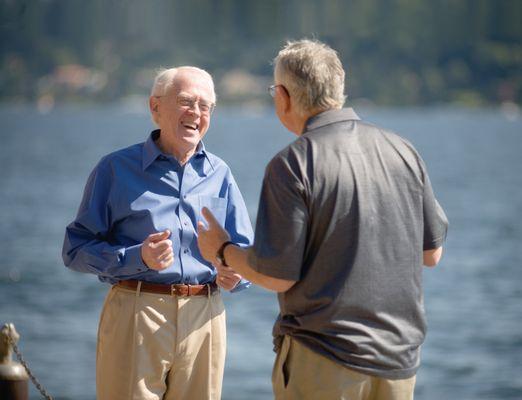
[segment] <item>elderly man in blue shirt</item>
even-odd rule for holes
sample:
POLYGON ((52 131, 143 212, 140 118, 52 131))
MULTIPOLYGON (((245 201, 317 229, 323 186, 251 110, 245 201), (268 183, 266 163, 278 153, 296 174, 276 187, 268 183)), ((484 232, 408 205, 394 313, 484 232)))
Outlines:
POLYGON ((253 233, 244 201, 228 166, 220 159, 206 150, 201 140, 208 130, 216 99, 213 81, 208 73, 196 67, 180 67, 162 71, 156 77, 149 102, 152 118, 159 128, 151 133, 147 141, 116 151, 102 158, 89 176, 77 217, 66 229, 63 252, 65 266, 77 271, 96 274, 100 280, 111 284, 101 315, 98 335, 96 380, 98 400, 137 399, 220 399, 226 347, 225 313, 219 287, 235 292, 248 287, 249 283, 234 273, 220 273, 202 257, 197 246, 197 223, 201 220, 200 209, 209 208, 230 233, 236 243, 247 245, 251 243, 253 233))

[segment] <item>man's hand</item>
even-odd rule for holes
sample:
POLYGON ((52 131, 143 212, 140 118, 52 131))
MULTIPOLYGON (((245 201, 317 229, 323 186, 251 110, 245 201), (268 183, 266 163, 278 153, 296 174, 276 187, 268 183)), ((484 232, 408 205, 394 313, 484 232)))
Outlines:
POLYGON ((241 275, 237 274, 231 267, 224 266, 218 262, 213 264, 217 271, 216 283, 222 288, 229 291, 235 288, 241 279, 241 275))
POLYGON ((169 230, 165 230, 165 231, 149 235, 143 243, 141 250, 141 255, 144 262, 150 269, 157 270, 161 270, 165 269, 171 265, 173 261, 173 255, 172 242, 167 238, 171 235, 169 230))
POLYGON ((202 213, 208 225, 207 229, 202 221, 198 221, 198 247, 203 257, 208 261, 214 264, 217 264, 216 255, 218 250, 222 244, 231 239, 227 231, 223 229, 208 208, 204 207, 202 213))

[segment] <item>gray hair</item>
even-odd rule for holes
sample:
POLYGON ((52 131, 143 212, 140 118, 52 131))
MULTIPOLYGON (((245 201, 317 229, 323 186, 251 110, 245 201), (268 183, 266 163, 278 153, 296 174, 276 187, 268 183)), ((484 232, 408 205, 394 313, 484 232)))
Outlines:
POLYGON ((156 76, 154 80, 153 86, 151 90, 151 96, 162 96, 166 94, 175 82, 176 75, 181 72, 185 71, 190 72, 197 72, 207 77, 211 84, 215 99, 214 85, 212 77, 208 72, 202 69, 196 67, 188 66, 181 66, 181 67, 165 69, 163 68, 158 71, 156 76))
POLYGON ((289 93, 296 101, 298 110, 302 114, 316 110, 322 110, 334 108, 342 108, 346 98, 344 94, 344 84, 345 72, 336 51, 325 44, 315 40, 302 39, 298 41, 289 41, 280 51, 274 60, 275 72, 276 76, 287 89, 289 93))

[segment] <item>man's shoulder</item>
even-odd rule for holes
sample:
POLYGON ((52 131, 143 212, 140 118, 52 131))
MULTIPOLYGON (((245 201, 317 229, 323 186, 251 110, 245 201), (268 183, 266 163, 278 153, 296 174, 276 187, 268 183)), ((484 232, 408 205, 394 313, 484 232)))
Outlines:
POLYGON ((143 150, 144 142, 140 143, 134 144, 127 147, 116 150, 102 157, 99 162, 99 167, 105 167, 117 164, 128 162, 137 162, 141 163, 143 156, 143 150))
POLYGON ((310 141, 305 137, 301 136, 276 153, 268 163, 265 169, 265 175, 279 175, 279 178, 290 175, 294 176, 294 173, 303 169, 306 163, 307 155, 307 148, 310 144, 310 141), (291 173, 290 171, 295 171, 291 173))
POLYGON ((205 149, 204 153, 207 159, 211 165, 214 169, 221 168, 230 169, 227 163, 222 159, 213 153, 205 149))
POLYGON ((366 121, 361 121, 362 125, 370 132, 378 136, 380 136, 385 140, 392 143, 404 145, 410 149, 414 149, 414 147, 409 140, 405 138, 400 134, 394 131, 374 124, 366 121))
POLYGON ((303 146, 307 146, 305 142, 301 137, 292 142, 282 149, 275 154, 270 161, 268 165, 276 164, 287 160, 291 157, 297 154, 302 151, 303 146))
POLYGON ((361 136, 364 149, 374 155, 377 148, 378 152, 386 156, 391 155, 396 155, 391 159, 401 160, 410 166, 410 170, 423 173, 424 168, 424 162, 420 154, 411 142, 400 134, 396 132, 365 121, 358 121, 361 125, 361 136))
POLYGON ((411 153, 418 157, 417 151, 411 142, 400 134, 390 129, 386 128, 365 120, 357 120, 353 122, 353 130, 358 132, 360 138, 365 139, 370 143, 383 142, 390 144, 396 151, 411 153))

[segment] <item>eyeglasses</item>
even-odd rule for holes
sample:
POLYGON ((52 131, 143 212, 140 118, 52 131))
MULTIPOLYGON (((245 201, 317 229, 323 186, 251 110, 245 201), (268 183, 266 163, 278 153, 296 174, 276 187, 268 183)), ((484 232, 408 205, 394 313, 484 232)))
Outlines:
POLYGON ((271 97, 274 98, 275 96, 275 92, 277 87, 280 86, 286 89, 283 84, 275 84, 270 86, 269 85, 268 91, 271 97))
POLYGON ((197 103, 200 111, 205 114, 211 114, 215 107, 215 103, 210 102, 203 100, 198 101, 196 97, 183 96, 177 95, 177 104, 182 107, 190 108, 194 108, 196 103, 197 103))
MULTIPOLYGON (((194 109, 197 103, 199 109, 202 114, 209 115, 214 111, 215 107, 215 103, 210 102, 203 100, 199 100, 195 97, 186 96, 182 95, 178 95, 176 98, 176 102, 180 107, 188 109, 194 109)), ((157 98, 168 97, 167 95, 163 96, 154 96, 157 98)))

